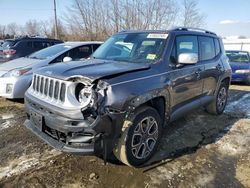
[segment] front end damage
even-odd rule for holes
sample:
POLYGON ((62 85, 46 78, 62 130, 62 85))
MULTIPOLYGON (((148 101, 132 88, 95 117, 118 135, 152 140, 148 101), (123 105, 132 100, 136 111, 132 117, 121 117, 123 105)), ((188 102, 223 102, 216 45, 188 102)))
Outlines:
POLYGON ((65 152, 86 155, 101 155, 105 158, 111 153, 115 143, 115 140, 119 137, 125 114, 118 110, 111 110, 111 108, 106 105, 107 97, 107 91, 110 86, 105 82, 101 80, 95 80, 80 76, 76 76, 61 80, 56 79, 40 75, 34 75, 33 81, 32 85, 26 93, 25 98, 25 102, 28 118, 25 123, 26 127, 28 128, 47 143, 55 148, 65 152))

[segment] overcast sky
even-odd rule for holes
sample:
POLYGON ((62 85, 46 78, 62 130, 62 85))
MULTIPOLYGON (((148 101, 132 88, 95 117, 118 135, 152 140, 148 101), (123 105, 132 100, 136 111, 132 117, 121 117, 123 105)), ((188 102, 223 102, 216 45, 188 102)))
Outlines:
MULTIPOLYGON (((206 28, 215 32, 222 36, 237 36, 241 35, 250 37, 250 0, 199 0, 199 7, 201 11, 206 15, 206 28)), ((8 24, 12 22, 16 22, 18 24, 23 24, 27 21, 31 19, 42 20, 47 20, 53 18, 53 0, 0 0, 0 10, 1 14, 0 19, 0 25, 8 24)), ((71 5, 72 1, 70 0, 57 0, 58 11, 59 17, 63 15, 66 11, 66 7, 71 5)))

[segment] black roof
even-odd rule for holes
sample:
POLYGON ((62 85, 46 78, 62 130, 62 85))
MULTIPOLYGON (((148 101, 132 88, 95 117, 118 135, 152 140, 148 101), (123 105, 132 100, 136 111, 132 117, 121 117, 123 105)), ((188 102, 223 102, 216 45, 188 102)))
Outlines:
POLYGON ((207 35, 215 37, 218 37, 215 33, 204 29, 188 27, 177 27, 167 30, 124 30, 118 33, 171 33, 176 32, 187 33, 187 32, 191 34, 207 35))
POLYGON ((63 42, 61 40, 48 38, 42 37, 33 37, 23 36, 25 37, 20 37, 12 39, 6 39, 6 41, 13 41, 28 40, 34 40, 32 41, 36 40, 40 40, 51 41, 56 41, 63 42))

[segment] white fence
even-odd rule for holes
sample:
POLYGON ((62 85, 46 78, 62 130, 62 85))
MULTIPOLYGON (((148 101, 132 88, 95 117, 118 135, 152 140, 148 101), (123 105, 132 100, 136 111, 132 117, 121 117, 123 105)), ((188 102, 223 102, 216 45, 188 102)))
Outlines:
POLYGON ((250 39, 223 39, 223 43, 224 43, 225 50, 239 50, 246 51, 250 52, 250 39))

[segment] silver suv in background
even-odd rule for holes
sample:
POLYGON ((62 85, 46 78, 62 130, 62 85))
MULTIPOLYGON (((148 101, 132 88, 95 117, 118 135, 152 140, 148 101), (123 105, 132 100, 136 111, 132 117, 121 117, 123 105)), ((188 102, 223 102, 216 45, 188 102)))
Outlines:
POLYGON ((33 71, 43 67, 58 63, 65 63, 69 61, 79 60, 87 58, 103 43, 101 42, 65 42, 67 43, 58 44, 44 49, 36 52, 26 57, 20 58, 1 64, 0 65, 0 96, 7 98, 14 99, 19 98, 23 98, 26 90, 27 90, 31 83, 33 71))

